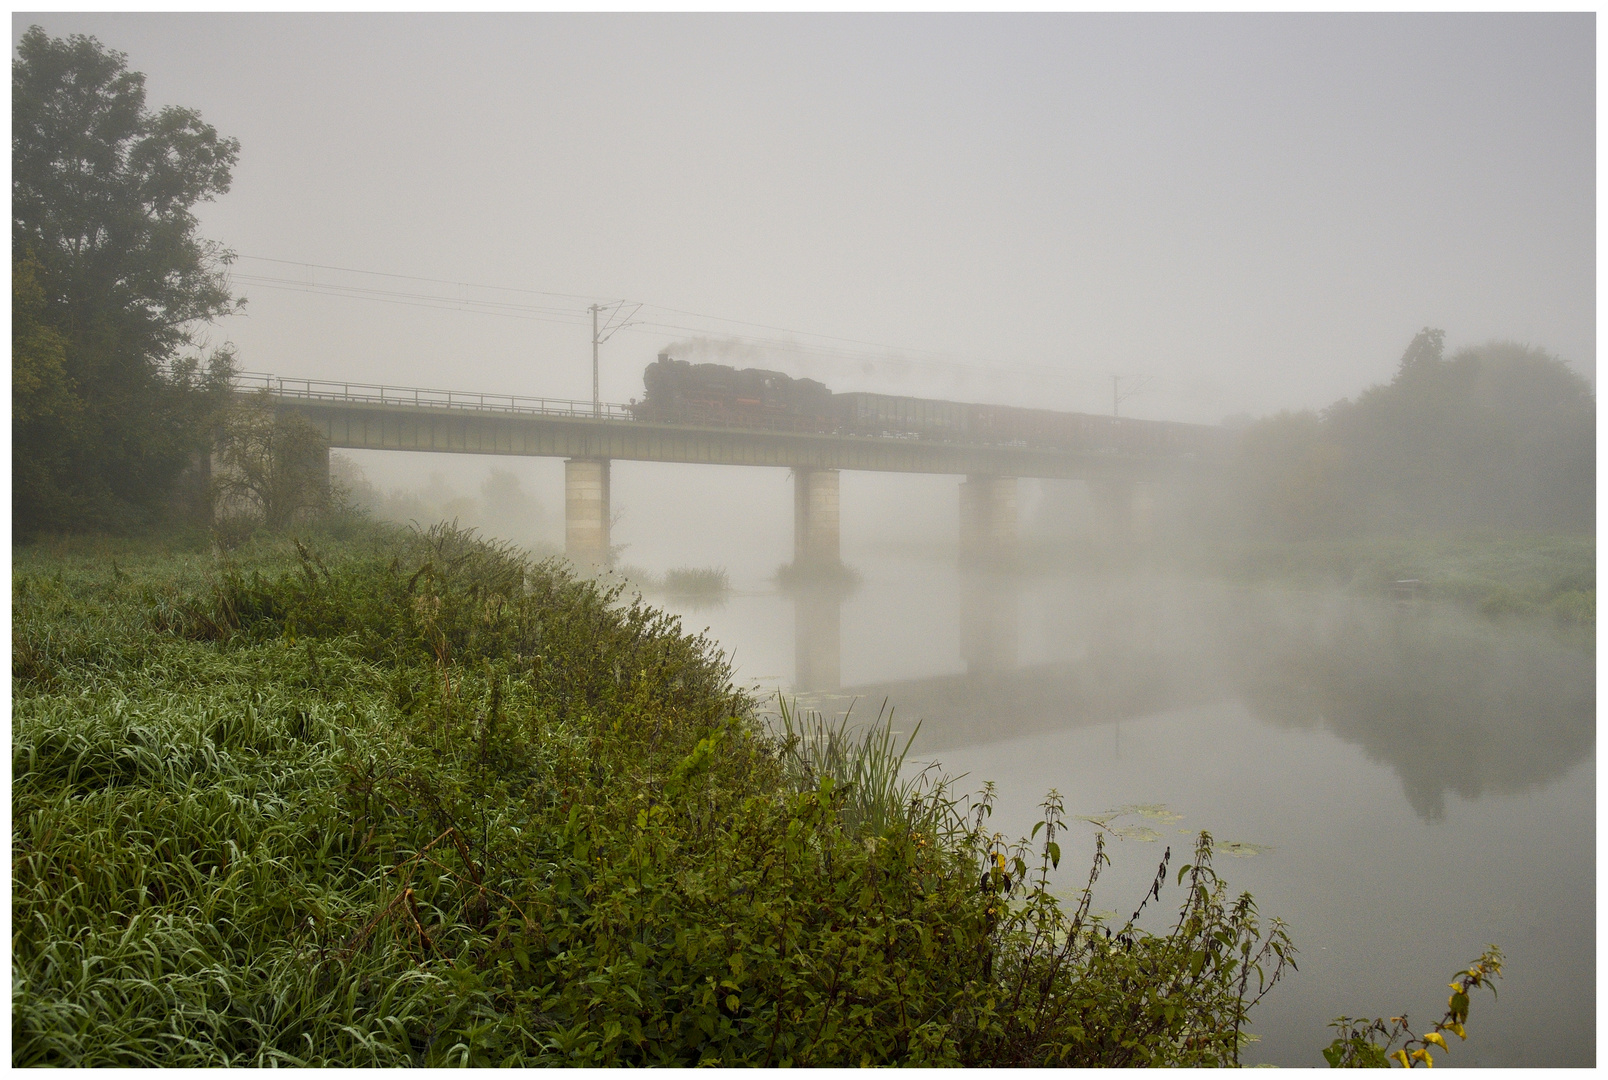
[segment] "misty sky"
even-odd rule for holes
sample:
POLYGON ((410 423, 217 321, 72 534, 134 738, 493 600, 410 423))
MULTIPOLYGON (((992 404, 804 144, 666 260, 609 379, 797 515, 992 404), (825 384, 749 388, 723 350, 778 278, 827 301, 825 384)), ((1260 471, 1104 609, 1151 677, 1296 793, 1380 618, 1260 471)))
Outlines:
POLYGON ((232 191, 201 211, 204 234, 234 249, 248 313, 216 327, 213 340, 235 342, 244 368, 290 375, 585 398, 591 395, 589 301, 625 298, 649 305, 603 349, 603 398, 641 396, 641 369, 664 345, 700 338, 677 355, 782 368, 833 386, 1109 412, 1113 372, 1128 377, 1124 414, 1214 423, 1233 413, 1323 406, 1390 376, 1408 340, 1425 324, 1445 328, 1451 347, 1502 336, 1547 347, 1594 379, 1594 16, 1064 16, 170 15, 15 14, 14 42, 32 22, 54 35, 91 33, 146 74, 150 105, 189 105, 243 145, 232 191))
MULTIPOLYGON (((187 104, 243 145, 233 190, 202 212, 205 232, 243 255, 576 295, 570 299, 502 294, 495 299, 559 310, 544 322, 270 289, 268 277, 475 300, 493 294, 240 260, 248 314, 219 327, 249 367, 283 373, 590 396, 588 297, 616 298, 896 347, 896 353, 851 345, 851 358, 793 357, 839 388, 907 384, 913 390, 1108 410, 1111 372, 1155 377, 1124 409, 1139 415, 1216 421, 1229 412, 1325 405, 1387 375, 1419 326, 1444 326, 1453 344, 1504 336, 1546 346, 1588 372, 1594 355, 1594 25, 1592 16, 529 16, 19 15, 12 28, 92 33, 147 75, 151 104, 187 104), (898 356, 985 369, 1049 369, 1025 379, 962 378, 952 366, 887 363, 898 356)), ((640 395, 640 368, 678 332, 631 328, 605 347, 604 397, 640 395)), ((786 337, 647 311, 655 322, 786 337)))

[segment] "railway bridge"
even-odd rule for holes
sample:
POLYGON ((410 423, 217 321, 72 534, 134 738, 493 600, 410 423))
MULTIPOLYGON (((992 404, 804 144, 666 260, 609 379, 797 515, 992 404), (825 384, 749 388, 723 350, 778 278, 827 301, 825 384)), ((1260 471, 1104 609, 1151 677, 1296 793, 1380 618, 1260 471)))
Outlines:
POLYGON ((857 435, 790 430, 783 425, 661 422, 637 419, 630 405, 242 374, 236 392, 270 394, 278 410, 299 412, 324 436, 330 448, 553 457, 565 458, 566 552, 578 566, 605 566, 610 560, 610 462, 616 460, 784 467, 792 471, 795 499, 795 562, 802 566, 832 566, 839 562, 839 475, 842 470, 949 474, 965 477, 958 490, 962 557, 981 562, 1009 555, 1015 545, 1018 477, 1087 480, 1118 537, 1131 531, 1135 485, 1207 464, 1199 455, 1133 452, 1114 437, 1108 445, 1069 449, 1029 445, 1023 440, 943 440, 904 433, 857 435))

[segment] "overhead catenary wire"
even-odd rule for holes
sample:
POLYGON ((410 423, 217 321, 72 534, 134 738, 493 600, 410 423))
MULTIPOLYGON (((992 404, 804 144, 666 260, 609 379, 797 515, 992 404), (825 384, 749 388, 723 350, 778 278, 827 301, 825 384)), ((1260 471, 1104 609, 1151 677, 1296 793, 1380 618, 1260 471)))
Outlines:
MULTIPOLYGON (((1108 374, 1031 364, 957 360, 940 352, 714 315, 644 301, 600 300, 592 295, 458 281, 251 255, 235 255, 236 260, 299 268, 309 273, 304 277, 231 272, 231 280, 255 287, 442 310, 454 310, 553 325, 588 326, 591 303, 620 311, 629 303, 635 316, 608 330, 646 336, 689 335, 723 345, 761 350, 769 349, 845 365, 925 368, 968 377, 1049 379, 1090 388, 1103 384, 1108 374), (393 289, 316 280, 315 271, 450 287, 457 292, 453 296, 434 291, 393 289), (586 303, 573 305, 469 297, 465 290, 586 303), (788 335, 781 338, 734 332, 724 327, 739 327, 788 335), (689 325, 685 320, 701 320, 711 325, 689 325)), ((1170 385, 1193 395, 1217 396, 1201 384, 1143 375, 1149 386, 1170 385)))
MULTIPOLYGON (((640 301, 638 308, 731 326, 740 326, 792 335, 792 339, 767 338, 751 335, 728 335, 752 346, 771 346, 847 360, 921 364, 969 374, 1018 374, 1077 379, 1094 378, 1040 365, 983 365, 955 361, 935 352, 703 313, 640 301), (895 356, 865 354, 864 348, 878 349, 895 356), (799 339, 838 343, 832 346, 810 344, 799 339)), ((531 319, 533 315, 551 315, 554 322, 586 325, 590 318, 587 307, 559 309, 541 305, 413 292, 264 275, 232 273, 231 277, 242 283, 283 290, 405 303, 432 308, 471 306, 491 314, 531 319)), ((319 270, 490 291, 598 302, 589 295, 480 284, 254 256, 239 255, 235 258, 319 270)), ((639 333, 657 332, 711 334, 711 328, 661 319, 637 319, 630 330, 639 333)))
MULTIPOLYGON (((597 302, 595 296, 538 290, 519 287, 474 284, 455 280, 413 276, 380 271, 372 271, 238 254, 236 258, 331 271, 454 286, 460 288, 472 288, 585 301, 589 303, 597 302)), ((931 352, 927 350, 913 350, 885 343, 825 334, 757 322, 707 314, 674 307, 643 302, 639 306, 676 315, 806 337, 837 341, 872 348, 905 352, 931 352)), ((312 282, 302 284, 308 288, 316 287, 312 282)))
POLYGON ((556 315, 574 315, 575 309, 564 307, 548 307, 491 300, 482 300, 459 296, 447 296, 416 292, 408 292, 326 282, 308 282, 290 278, 248 274, 230 274, 231 280, 245 284, 296 291, 392 300, 411 300, 427 302, 432 306, 447 305, 458 307, 465 305, 494 309, 505 309, 511 313, 538 312, 556 315))

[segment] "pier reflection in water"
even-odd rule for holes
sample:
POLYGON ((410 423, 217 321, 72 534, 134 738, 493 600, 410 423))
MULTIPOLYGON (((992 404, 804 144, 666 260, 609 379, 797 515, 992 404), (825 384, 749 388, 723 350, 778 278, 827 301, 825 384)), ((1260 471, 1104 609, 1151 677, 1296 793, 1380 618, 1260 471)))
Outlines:
POLYGON ((841 627, 844 590, 830 587, 817 587, 797 590, 793 594, 795 637, 795 685, 798 689, 819 693, 831 693, 839 690, 841 685, 841 627))
POLYGON ((962 657, 968 676, 985 676, 1011 671, 1018 665, 1019 585, 1013 576, 980 570, 962 569, 959 580, 959 634, 962 657))
MULTIPOLYGON (((980 571, 962 571, 959 581, 958 626, 961 655, 968 676, 995 676, 1014 671, 1017 667, 1019 623, 1019 581, 1009 575, 980 571)), ((832 694, 841 690, 843 605, 850 592, 848 588, 819 585, 788 590, 794 610, 795 673, 794 688, 816 694, 832 694)), ((859 688, 854 696, 868 696, 875 688, 859 688)))

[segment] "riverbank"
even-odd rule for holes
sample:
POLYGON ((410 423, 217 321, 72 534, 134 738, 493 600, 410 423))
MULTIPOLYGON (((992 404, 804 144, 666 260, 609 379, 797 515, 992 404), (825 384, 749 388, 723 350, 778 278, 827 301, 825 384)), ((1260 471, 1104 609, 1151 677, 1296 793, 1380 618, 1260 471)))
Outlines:
POLYGON ((1348 540, 1138 546, 1118 555, 1091 541, 1027 540, 1018 567, 1024 574, 1065 573, 1123 574, 1151 572, 1247 585, 1310 591, 1339 590, 1351 596, 1368 596, 1419 604, 1443 604, 1491 618, 1545 619, 1561 627, 1595 630, 1595 537, 1587 535, 1511 535, 1473 533, 1430 537, 1382 537, 1348 540))
POLYGON ((1476 535, 1422 538, 1378 538, 1363 540, 1246 545, 1222 550, 1214 562, 1229 580, 1313 588, 1339 587, 1356 594, 1445 602, 1488 616, 1547 616, 1566 626, 1595 626, 1595 537, 1570 535, 1508 536, 1476 535))
POLYGON ((1210 841, 1165 885, 1184 916, 1165 937, 1058 904, 1046 881, 1060 854, 1053 796, 1032 844, 1007 845, 938 788, 910 788, 884 751, 879 772, 820 729, 801 742, 767 735, 714 642, 685 634, 674 617, 450 528, 416 533, 353 526, 302 542, 254 540, 222 558, 187 541, 66 541, 13 551, 13 1064, 24 1065, 1210 1064, 1236 1060, 1252 1002, 1235 972, 1245 945, 1270 976, 1283 967, 1288 943, 1231 898, 1209 868, 1210 841))

